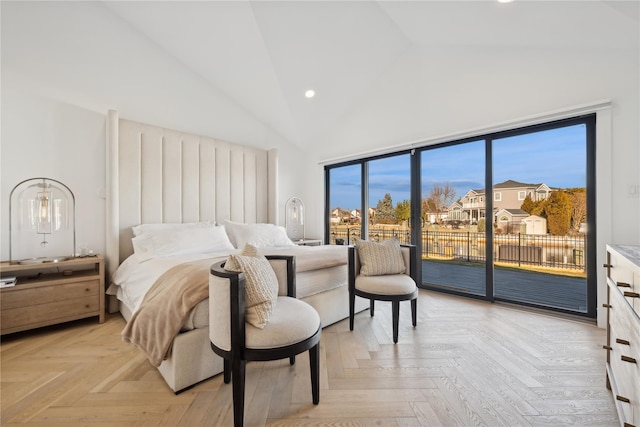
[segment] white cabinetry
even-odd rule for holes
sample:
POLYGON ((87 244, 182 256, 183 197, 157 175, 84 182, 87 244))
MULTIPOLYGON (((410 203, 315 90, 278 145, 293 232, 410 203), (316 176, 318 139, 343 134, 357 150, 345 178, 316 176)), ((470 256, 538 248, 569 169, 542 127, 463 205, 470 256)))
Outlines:
POLYGON ((607 270, 608 300, 606 305, 608 309, 607 336, 607 386, 611 389, 617 408, 621 423, 625 427, 635 426, 640 427, 640 275, 640 247, 635 246, 607 245, 607 262, 604 266, 607 270))

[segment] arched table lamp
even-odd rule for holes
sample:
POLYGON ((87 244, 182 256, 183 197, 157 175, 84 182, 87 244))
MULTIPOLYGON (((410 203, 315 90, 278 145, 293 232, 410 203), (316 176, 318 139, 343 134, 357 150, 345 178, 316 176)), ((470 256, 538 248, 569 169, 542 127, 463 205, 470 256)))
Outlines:
POLYGON ((10 193, 9 238, 9 257, 11 263, 29 264, 33 263, 56 262, 75 256, 75 198, 71 190, 64 184, 54 179, 40 177, 25 180, 17 184, 10 193))
POLYGON ((287 234, 290 239, 294 241, 299 241, 304 239, 304 203, 298 197, 292 197, 286 202, 285 209, 285 222, 287 234))

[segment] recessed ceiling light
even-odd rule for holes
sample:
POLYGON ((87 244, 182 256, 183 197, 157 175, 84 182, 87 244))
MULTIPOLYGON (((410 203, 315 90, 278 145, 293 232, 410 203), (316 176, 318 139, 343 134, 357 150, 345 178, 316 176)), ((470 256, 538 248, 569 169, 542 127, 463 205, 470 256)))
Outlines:
POLYGON ((305 92, 305 97, 308 98, 313 98, 315 95, 315 91, 311 89, 310 89, 305 92))
POLYGON ((512 0, 498 0, 498 2, 503 3, 509 3, 514 1, 512 0))

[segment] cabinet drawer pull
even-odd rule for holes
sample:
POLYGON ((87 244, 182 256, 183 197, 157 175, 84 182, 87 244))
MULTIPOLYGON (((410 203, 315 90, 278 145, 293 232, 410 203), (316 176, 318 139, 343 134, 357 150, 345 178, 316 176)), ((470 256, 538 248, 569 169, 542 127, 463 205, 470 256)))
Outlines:
POLYGON ((621 360, 626 362, 636 364, 637 362, 635 358, 630 357, 622 355, 621 358, 621 360))
POLYGON ((628 398, 618 395, 616 397, 617 400, 627 403, 630 403, 630 400, 628 398))
POLYGON ((618 282, 615 284, 619 287, 624 287, 629 288, 632 286, 628 283, 624 282, 618 282))
POLYGON ((606 268, 613 268, 613 265, 612 264, 608 264, 607 263, 603 264, 603 267, 606 268))
POLYGON ((616 343, 622 344, 625 345, 630 345, 630 342, 627 340, 622 339, 618 338, 616 338, 616 343))
POLYGON ((613 307, 609 304, 602 304, 602 307, 605 308, 610 308, 613 307))
POLYGON ((605 345, 603 345, 603 349, 608 350, 612 350, 612 347, 605 345))
POLYGON ((630 292, 625 292, 623 293, 625 297, 638 298, 640 298, 640 293, 630 292))
POLYGON ((635 425, 625 422, 623 423, 623 427, 636 427, 635 425))

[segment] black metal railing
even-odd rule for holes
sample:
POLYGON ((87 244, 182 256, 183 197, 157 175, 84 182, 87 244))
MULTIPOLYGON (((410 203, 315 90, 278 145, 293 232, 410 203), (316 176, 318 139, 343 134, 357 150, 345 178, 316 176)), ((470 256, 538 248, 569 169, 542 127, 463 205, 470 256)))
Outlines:
MULTIPOLYGON (((493 245, 493 261, 509 264, 538 266, 585 271, 585 259, 586 235, 562 236, 521 234, 495 234, 493 245)), ((456 260, 470 262, 486 262, 486 237, 484 232, 458 232, 422 230, 422 258, 430 259, 456 260)), ((370 228, 368 232, 368 240, 381 241, 395 237, 402 243, 406 244, 411 242, 411 230, 407 228, 370 228)), ((360 227, 333 227, 330 231, 330 244, 353 244, 356 238, 360 238, 361 231, 360 227)))

